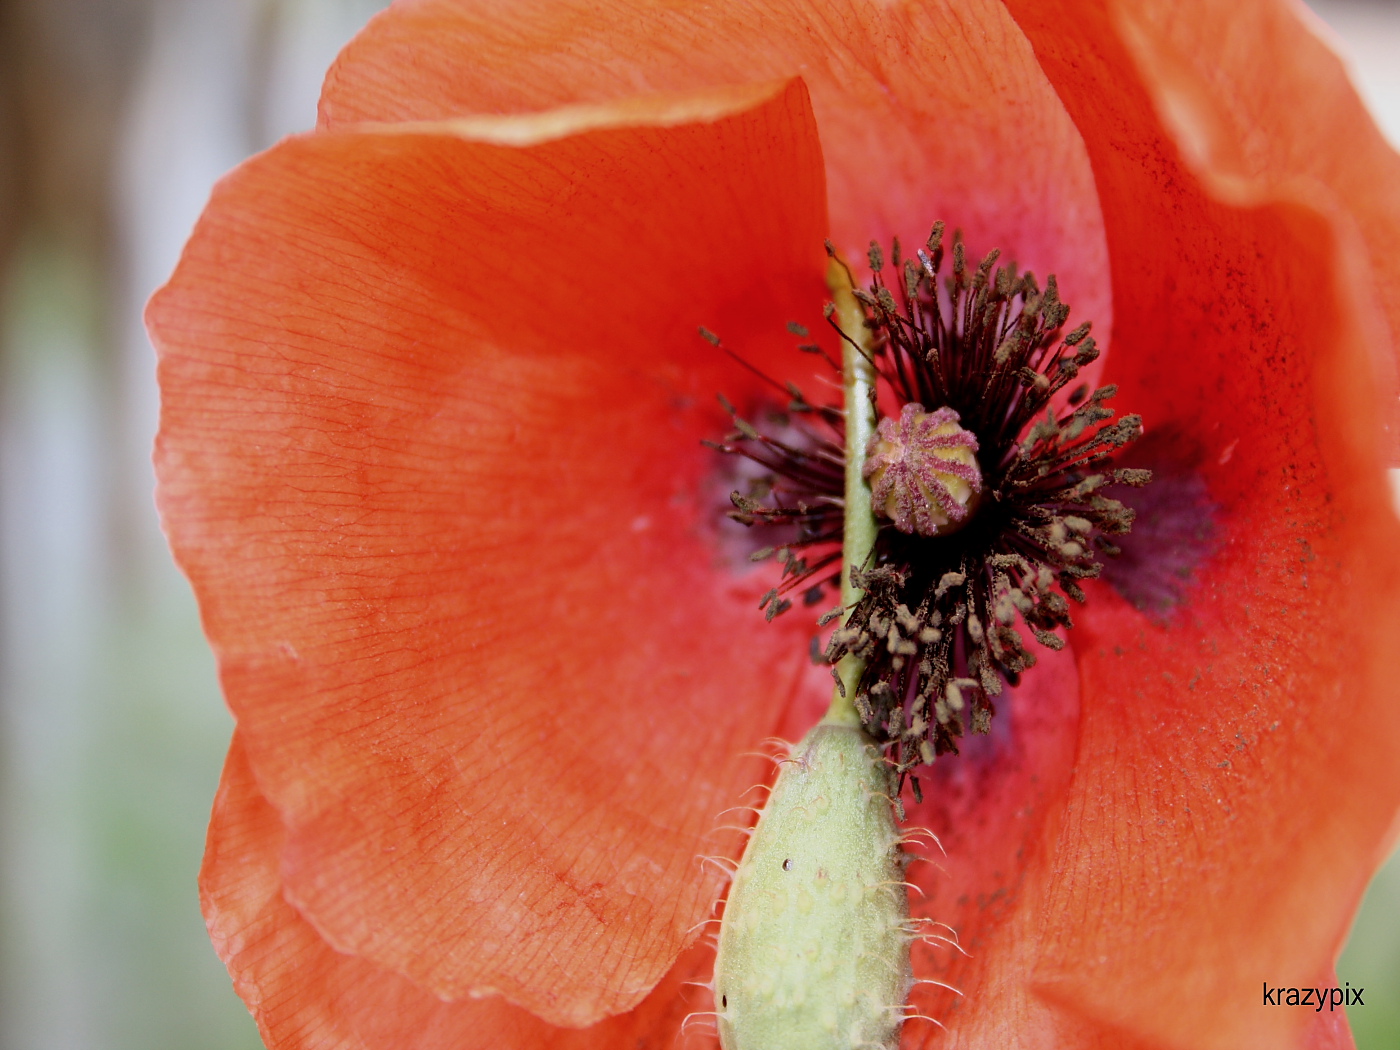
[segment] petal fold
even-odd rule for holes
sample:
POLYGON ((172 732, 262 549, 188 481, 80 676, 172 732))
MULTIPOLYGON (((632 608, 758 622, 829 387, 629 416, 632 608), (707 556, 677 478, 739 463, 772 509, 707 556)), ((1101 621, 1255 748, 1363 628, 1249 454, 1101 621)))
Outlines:
POLYGON ((707 951, 691 948, 636 1010, 583 1030, 552 1027, 526 1011, 494 997, 445 1002, 396 973, 379 969, 361 957, 335 952, 282 896, 279 858, 285 846, 286 829, 276 810, 259 794, 242 740, 235 736, 216 798, 201 879, 201 898, 214 944, 255 1018, 266 1045, 282 1050, 501 1050, 609 1050, 618 1046, 665 1047, 678 1031, 694 994, 682 983, 708 968, 707 951))
POLYGON ((1373 338, 1372 371, 1385 386, 1390 464, 1400 466, 1400 401, 1393 348, 1400 344, 1400 215, 1400 156, 1389 146, 1352 85, 1343 62, 1316 34, 1328 32, 1310 11, 1280 0, 1250 0, 1228 5, 1140 0, 1111 6, 1112 17, 1163 122, 1188 165, 1219 199, 1245 204, 1280 198, 1302 198, 1327 213, 1339 236, 1358 241, 1347 250, 1365 263, 1354 279, 1365 284, 1365 299, 1380 306, 1381 328, 1373 338))

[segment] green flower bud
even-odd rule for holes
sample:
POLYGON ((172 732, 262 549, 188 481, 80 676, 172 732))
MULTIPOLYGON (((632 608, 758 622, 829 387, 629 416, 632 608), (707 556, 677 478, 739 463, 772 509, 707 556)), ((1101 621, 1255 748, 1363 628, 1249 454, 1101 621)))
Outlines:
POLYGON ((715 1000, 723 1050, 841 1050, 896 1047, 911 983, 909 915, 899 834, 890 808, 891 772, 867 733, 853 726, 824 723, 813 728, 784 763, 737 872, 725 907, 715 968, 715 1000))

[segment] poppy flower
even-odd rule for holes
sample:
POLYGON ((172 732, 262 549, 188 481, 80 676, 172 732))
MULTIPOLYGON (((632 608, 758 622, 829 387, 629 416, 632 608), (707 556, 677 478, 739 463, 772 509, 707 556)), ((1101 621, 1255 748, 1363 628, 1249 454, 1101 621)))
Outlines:
POLYGON ((974 0, 892 3, 408 0, 376 18, 329 72, 316 129, 247 162, 218 185, 171 281, 148 308, 164 397, 157 453, 160 510, 177 559, 192 580, 237 728, 216 800, 200 890, 212 937, 270 1048, 665 1047, 704 1001, 710 954, 698 938, 724 876, 698 857, 738 852, 722 813, 768 772, 753 750, 773 733, 795 738, 820 715, 830 679, 807 658, 815 623, 796 610, 765 625, 757 600, 774 582, 721 519, 733 467, 700 444, 726 427, 714 393, 758 406, 765 385, 692 334, 704 324, 758 369, 805 386, 823 381, 783 329, 789 321, 820 330, 826 236, 850 259, 871 240, 917 242, 937 217, 959 225, 967 242, 1048 274, 1107 347, 1096 367, 1145 424, 1154 482, 1118 568, 1091 582, 1064 651, 1043 650, 984 736, 927 769, 910 818, 940 835, 947 859, 912 867, 915 913, 950 925, 964 952, 917 944, 915 975, 958 987, 919 986, 913 1005, 947 1027, 907 1023, 907 1045, 1214 1048, 1351 1045, 1343 1013, 1261 1005, 1260 986, 1322 986, 1397 816, 1400 715, 1393 663, 1400 612, 1400 530, 1389 503, 1400 301, 1400 170, 1330 55, 1290 6, 1270 0, 974 0))

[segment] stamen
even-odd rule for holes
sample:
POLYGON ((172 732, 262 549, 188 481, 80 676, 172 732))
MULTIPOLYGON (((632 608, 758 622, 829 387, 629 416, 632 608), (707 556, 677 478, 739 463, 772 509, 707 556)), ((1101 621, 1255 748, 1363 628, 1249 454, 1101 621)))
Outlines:
POLYGON ((886 746, 900 775, 956 747, 958 735, 989 730, 996 697, 1037 662, 1020 628, 1050 650, 1064 648, 1060 632, 1071 627, 1070 602, 1086 600, 1081 581, 1098 576, 1133 523, 1134 511, 1108 493, 1148 483, 1150 471, 1116 466, 1113 459, 1143 430, 1139 416, 1114 417, 1112 385, 1091 391, 1078 374, 1100 355, 1088 322, 1064 333, 1069 313, 1052 274, 1042 289, 1033 274, 997 264, 995 250, 970 272, 960 238, 953 236, 951 275, 942 276, 944 225, 938 222, 924 247, 902 262, 897 241, 890 257, 903 278, 893 290, 884 282, 885 252, 871 244, 872 283, 827 308, 847 358, 886 389, 880 398, 848 399, 846 405, 897 404, 898 412, 879 418, 873 435, 853 441, 842 409, 793 399, 826 434, 796 422, 802 437, 777 440, 735 416, 736 431, 717 447, 765 466, 768 490, 733 495, 736 521, 789 531, 773 548, 783 567, 781 580, 762 602, 770 619, 792 607, 782 595, 803 585, 809 602, 819 601, 845 542, 847 553, 842 605, 821 620, 844 614, 821 656, 832 665, 839 698, 874 738, 886 746), (873 541, 862 534, 879 520, 873 541))

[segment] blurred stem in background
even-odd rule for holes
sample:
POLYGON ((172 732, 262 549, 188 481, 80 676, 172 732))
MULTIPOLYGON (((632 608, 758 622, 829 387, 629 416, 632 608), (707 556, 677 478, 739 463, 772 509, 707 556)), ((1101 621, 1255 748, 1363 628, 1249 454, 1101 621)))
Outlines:
MULTIPOLYGON (((0 1050, 255 1050, 259 1039, 205 937, 194 888, 204 829, 230 728, 187 588, 171 564, 155 523, 149 453, 157 411, 152 354, 139 321, 144 299, 168 274, 214 180, 246 155, 312 123, 320 80, 337 49, 382 3, 378 0, 0 0, 0 1050)), ((1400 863, 1378 876, 1339 972, 1368 991, 1367 1006, 1351 1016, 1361 1050, 1400 1046, 1400 863)), ((1357 51, 1363 88, 1396 142, 1400 140, 1400 87, 1384 80, 1400 47, 1400 6, 1320 0, 1318 8, 1357 51)))

